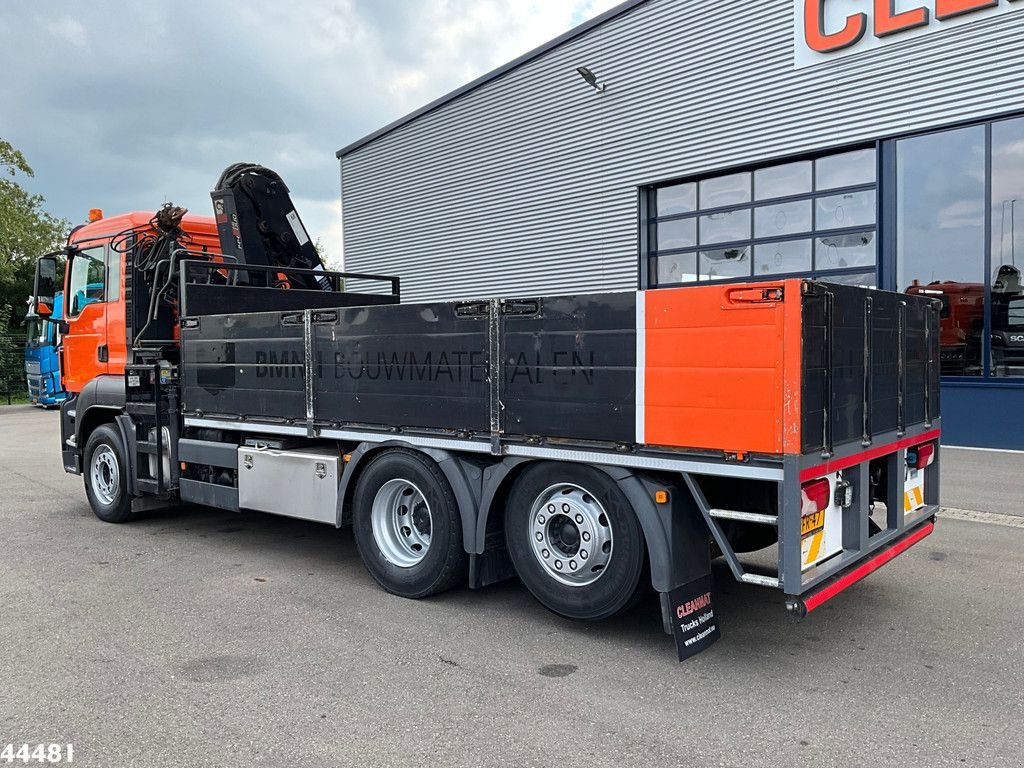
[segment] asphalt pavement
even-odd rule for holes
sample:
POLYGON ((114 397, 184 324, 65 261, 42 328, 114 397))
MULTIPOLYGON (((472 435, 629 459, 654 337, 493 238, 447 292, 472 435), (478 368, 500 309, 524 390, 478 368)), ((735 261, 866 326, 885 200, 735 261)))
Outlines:
POLYGON ((1013 515, 1024 516, 1024 452, 1015 452, 946 447, 942 449, 942 504, 955 508, 1013 515))
MULTIPOLYGON (((942 518, 934 535, 799 623, 786 617, 778 593, 734 583, 724 569, 715 570, 723 638, 707 652, 679 664, 652 597, 627 615, 596 624, 579 624, 551 615, 515 581, 474 592, 464 588, 422 602, 399 599, 379 590, 360 564, 350 531, 260 514, 235 514, 191 508, 153 514, 121 527, 99 523, 88 508, 80 478, 62 473, 56 412, 0 407, 0 744, 73 743, 75 766, 635 766, 1024 766, 1024 527, 993 514, 984 523, 942 518)), ((1005 495, 978 501, 1000 513, 1021 514, 1024 504, 1010 479, 995 478, 1005 495)), ((945 496, 968 510, 972 502, 947 475, 945 496)))

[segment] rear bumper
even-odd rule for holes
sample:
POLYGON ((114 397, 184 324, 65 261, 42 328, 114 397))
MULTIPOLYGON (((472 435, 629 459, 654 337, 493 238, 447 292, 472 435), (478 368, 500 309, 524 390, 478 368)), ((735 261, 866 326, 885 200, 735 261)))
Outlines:
POLYGON ((925 519, 916 527, 904 533, 879 549, 860 563, 851 565, 844 570, 833 575, 809 592, 799 596, 787 596, 786 603, 787 610, 801 617, 805 616, 845 590, 868 576, 931 534, 935 527, 934 515, 925 519))
MULTIPOLYGON (((799 503, 791 497, 782 515, 780 536, 782 588, 789 599, 800 601, 829 589, 836 593, 835 584, 842 580, 843 588, 859 580, 922 538, 921 529, 932 525, 939 508, 941 448, 939 444, 940 428, 938 424, 870 446, 853 445, 841 448, 824 462, 804 456, 795 474, 798 485, 832 473, 839 473, 853 488, 855 504, 841 511, 841 543, 836 554, 830 555, 811 567, 802 566, 800 547, 801 536, 799 503), (916 500, 907 497, 907 453, 923 443, 935 443, 934 461, 922 471, 923 489, 916 500), (859 574, 856 578, 848 579, 851 573, 859 574), (881 504, 875 514, 876 502, 881 504)), ((821 602, 812 598, 811 605, 815 606, 821 602)))

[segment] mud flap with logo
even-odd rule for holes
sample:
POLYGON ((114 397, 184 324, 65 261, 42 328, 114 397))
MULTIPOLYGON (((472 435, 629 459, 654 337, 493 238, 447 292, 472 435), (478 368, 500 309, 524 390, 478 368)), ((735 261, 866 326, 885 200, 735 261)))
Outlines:
POLYGON ((682 661, 704 650, 720 638, 719 622, 715 612, 713 595, 712 576, 708 574, 670 592, 668 597, 671 608, 673 632, 679 660, 682 661))
POLYGON ((714 607, 714 592, 711 563, 710 533, 696 500, 683 483, 672 486, 671 504, 659 507, 659 511, 669 512, 666 529, 670 531, 671 560, 669 590, 661 595, 664 626, 666 632, 674 637, 679 660, 683 661, 711 646, 720 636, 720 623, 714 607))

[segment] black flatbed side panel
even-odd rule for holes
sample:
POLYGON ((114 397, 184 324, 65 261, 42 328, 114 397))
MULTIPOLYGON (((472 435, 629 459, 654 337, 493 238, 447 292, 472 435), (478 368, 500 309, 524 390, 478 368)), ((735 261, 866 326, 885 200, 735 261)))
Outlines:
POLYGON ((185 411, 289 419, 305 419, 304 329, 302 323, 285 324, 281 312, 262 312, 231 315, 216 315, 200 317, 196 328, 183 328, 181 333, 183 406, 185 411))
POLYGON ((502 424, 505 434, 633 443, 635 439, 636 353, 636 294, 619 292, 517 300, 505 303, 513 311, 501 314, 502 424), (538 311, 526 313, 533 301, 538 311))
POLYGON ((824 442, 824 420, 826 393, 826 290, 833 295, 831 356, 832 394, 829 410, 832 446, 862 440, 864 431, 866 298, 871 297, 870 357, 870 435, 874 436, 897 430, 899 414, 899 343, 898 336, 900 305, 904 303, 904 427, 924 423, 926 419, 926 388, 928 392, 927 416, 935 420, 939 415, 938 319, 930 298, 828 283, 817 283, 813 294, 804 297, 803 318, 802 448, 805 453, 822 449, 824 442), (931 338, 933 366, 928 372, 928 333, 931 338))
MULTIPOLYGON (((312 315, 313 420, 321 424, 351 424, 488 433, 492 430, 490 363, 492 312, 497 312, 496 330, 501 354, 497 414, 506 435, 632 443, 635 439, 636 293, 627 292, 515 300, 499 305, 482 301, 324 308, 312 315)), ((182 330, 184 407, 185 411, 306 421, 303 316, 292 311, 200 316, 198 326, 182 330)))
POLYGON ((467 317, 456 314, 457 303, 439 303, 338 309, 336 321, 314 324, 315 396, 315 415, 317 422, 347 422, 482 432, 489 431, 489 327, 486 313, 467 317))

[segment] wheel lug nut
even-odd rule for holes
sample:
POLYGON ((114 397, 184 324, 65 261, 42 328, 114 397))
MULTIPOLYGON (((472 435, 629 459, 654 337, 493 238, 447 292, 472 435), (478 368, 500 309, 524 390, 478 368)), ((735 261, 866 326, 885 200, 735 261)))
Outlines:
POLYGON ((580 555, 581 559, 585 560, 589 557, 587 550, 583 549, 585 550, 581 550, 580 555))
POLYGON ((575 515, 575 520, 577 524, 582 524, 584 521, 584 517, 580 514, 575 515))
POLYGON ((547 559, 550 555, 550 554, 549 550, 545 549, 543 550, 542 551, 542 556, 547 559))
POLYGON ((540 531, 535 534, 537 540, 542 542, 543 538, 543 535, 540 531))
POLYGON ((570 504, 564 503, 562 505, 562 511, 566 513, 570 512, 572 510, 571 509, 569 505, 570 504))
POLYGON ((557 570, 561 570, 563 566, 562 561, 558 560, 555 561, 555 566, 557 570))
POLYGON ((549 513, 553 513, 557 510, 553 504, 548 504, 547 506, 547 510, 549 513))
POLYGON ((577 564, 575 560, 572 560, 569 562, 569 566, 571 570, 575 570, 577 568, 577 564))
POLYGON ((540 524, 544 524, 546 519, 544 515, 542 514, 538 516, 538 523, 540 524))
POLYGON ((586 531, 585 530, 582 534, 582 539, 585 541, 590 541, 591 537, 590 533, 586 531))

